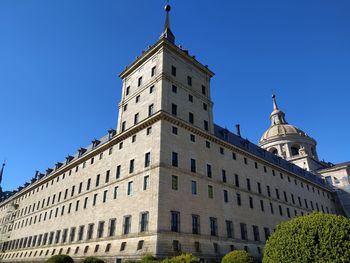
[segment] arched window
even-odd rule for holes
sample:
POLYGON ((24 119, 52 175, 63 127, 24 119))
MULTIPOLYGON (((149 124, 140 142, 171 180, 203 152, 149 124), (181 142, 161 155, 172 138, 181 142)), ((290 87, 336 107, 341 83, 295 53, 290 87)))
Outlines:
POLYGON ((269 153, 270 152, 275 155, 278 155, 278 150, 275 148, 273 147, 269 149, 269 153))
POLYGON ((296 156, 299 155, 299 148, 301 148, 297 145, 295 145, 291 147, 291 154, 292 156, 296 156))

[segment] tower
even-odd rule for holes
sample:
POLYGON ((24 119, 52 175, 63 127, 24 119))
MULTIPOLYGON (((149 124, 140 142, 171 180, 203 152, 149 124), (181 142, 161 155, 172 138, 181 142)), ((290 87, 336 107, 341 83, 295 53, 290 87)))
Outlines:
POLYGON ((272 97, 273 106, 273 110, 270 116, 271 124, 269 128, 264 133, 259 142, 259 146, 274 154, 278 155, 283 158, 291 162, 308 171, 314 171, 324 166, 319 162, 316 149, 317 142, 303 131, 295 126, 288 123, 285 118, 285 113, 278 108, 275 94, 272 97))

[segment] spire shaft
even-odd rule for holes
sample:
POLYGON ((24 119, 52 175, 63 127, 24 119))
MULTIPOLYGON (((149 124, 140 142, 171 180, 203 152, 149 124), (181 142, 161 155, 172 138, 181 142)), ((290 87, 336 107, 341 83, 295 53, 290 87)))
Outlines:
POLYGON ((5 161, 4 161, 1 168, 0 173, 0 187, 1 189, 1 185, 3 174, 4 169, 5 165, 5 161))
POLYGON ((276 100, 276 97, 273 93, 272 97, 273 103, 273 108, 274 110, 278 110, 278 108, 276 100))
POLYGON ((165 7, 166 15, 164 26, 163 32, 161 36, 161 38, 164 38, 171 42, 173 44, 175 44, 175 37, 173 33, 171 32, 170 25, 170 15, 169 15, 171 8, 169 4, 168 3, 165 7))

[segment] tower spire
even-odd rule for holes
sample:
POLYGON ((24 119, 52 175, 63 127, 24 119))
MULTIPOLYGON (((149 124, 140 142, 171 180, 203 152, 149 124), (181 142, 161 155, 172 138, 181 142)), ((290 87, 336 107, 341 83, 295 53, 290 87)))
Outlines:
POLYGON ((5 165, 5 161, 6 163, 5 159, 4 161, 1 168, 0 173, 0 187, 1 189, 1 185, 3 174, 4 169, 5 165))
POLYGON ((163 32, 161 36, 161 38, 164 38, 171 42, 173 44, 175 44, 175 37, 170 28, 170 17, 169 12, 170 14, 171 6, 169 5, 169 1, 167 1, 167 3, 165 7, 166 15, 163 32))
POLYGON ((279 109, 277 105, 276 98, 275 94, 272 95, 273 105, 273 109, 275 110, 279 110, 279 109))
POLYGON ((274 93, 272 96, 273 106, 273 111, 270 116, 271 122, 271 126, 281 124, 287 124, 287 121, 285 119, 285 113, 279 109, 276 101, 276 97, 274 93))

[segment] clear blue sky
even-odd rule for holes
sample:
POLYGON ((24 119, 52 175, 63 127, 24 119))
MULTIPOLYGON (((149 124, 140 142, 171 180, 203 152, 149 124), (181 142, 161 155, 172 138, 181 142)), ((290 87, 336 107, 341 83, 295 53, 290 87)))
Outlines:
MULTIPOLYGON (((164 19, 163 0, 136 0, 130 1, 108 0, 0 0, 0 158, 8 158, 2 188, 10 191, 31 178, 36 170, 44 171, 69 154, 74 154, 79 147, 88 145, 93 138, 103 136, 108 128, 117 126, 117 104, 120 100, 121 84, 118 74, 140 54, 142 50, 157 40, 162 30, 164 19)), ((277 93, 279 106, 284 110, 288 121, 304 130, 318 141, 318 152, 320 157, 333 162, 350 161, 349 149, 350 111, 350 1, 346 0, 250 0, 202 1, 172 0, 171 24, 177 43, 186 48, 204 64, 208 64, 216 74, 211 84, 215 122, 230 129, 237 123, 241 123, 243 136, 256 143, 269 125, 269 115, 272 109, 271 94, 273 90, 277 93)))

